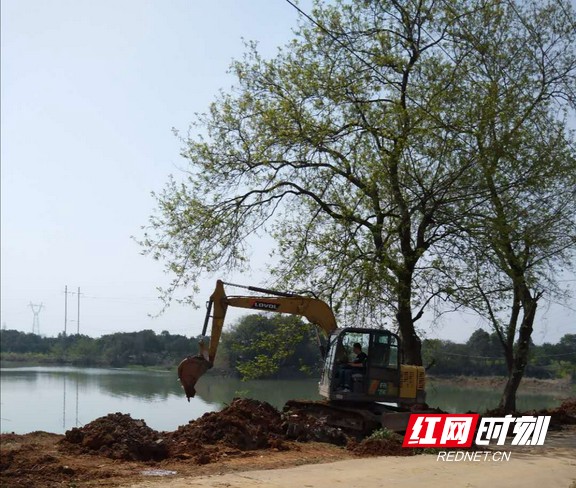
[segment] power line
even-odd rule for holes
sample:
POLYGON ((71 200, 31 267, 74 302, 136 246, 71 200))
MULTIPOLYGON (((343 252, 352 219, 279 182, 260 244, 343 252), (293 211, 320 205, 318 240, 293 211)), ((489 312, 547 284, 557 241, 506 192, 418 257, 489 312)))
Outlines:
POLYGON ((363 64, 376 73, 379 78, 381 77, 381 73, 379 73, 372 63, 370 63, 363 58, 343 42, 330 32, 330 30, 325 27, 300 8, 290 0, 285 0, 285 1, 311 22, 319 28, 329 36, 333 40, 355 57, 363 64))
POLYGON ((95 296, 83 294, 83 298, 87 299, 98 300, 110 300, 133 301, 154 301, 158 300, 158 297, 132 297, 110 296, 95 296))
POLYGON ((77 288, 77 292, 68 291, 68 287, 66 284, 64 292, 65 297, 64 312, 64 336, 67 332, 68 314, 68 295, 77 295, 77 319, 76 321, 77 325, 77 329, 76 333, 79 334, 80 332, 80 299, 81 295, 80 287, 77 288))

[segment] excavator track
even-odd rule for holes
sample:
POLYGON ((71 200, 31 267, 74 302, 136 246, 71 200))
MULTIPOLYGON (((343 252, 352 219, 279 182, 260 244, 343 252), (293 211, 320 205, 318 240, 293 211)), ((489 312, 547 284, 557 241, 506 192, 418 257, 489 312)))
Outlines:
POLYGON ((322 426, 326 426, 331 433, 330 428, 340 430, 344 433, 356 437, 364 437, 379 428, 384 427, 396 432, 404 432, 408 424, 409 418, 412 413, 438 413, 438 409, 431 409, 426 405, 401 406, 397 407, 375 403, 340 402, 295 400, 290 400, 284 405, 283 412, 288 434, 301 431, 303 425, 309 427, 312 423, 314 428, 322 430, 322 426))
POLYGON ((354 406, 325 401, 290 400, 284 406, 283 413, 287 429, 288 435, 298 433, 304 428, 312 427, 319 431, 325 431, 330 435, 334 434, 331 429, 338 429, 345 434, 357 437, 363 437, 380 427, 380 415, 370 410, 368 403, 365 408, 361 408, 357 405, 354 406))

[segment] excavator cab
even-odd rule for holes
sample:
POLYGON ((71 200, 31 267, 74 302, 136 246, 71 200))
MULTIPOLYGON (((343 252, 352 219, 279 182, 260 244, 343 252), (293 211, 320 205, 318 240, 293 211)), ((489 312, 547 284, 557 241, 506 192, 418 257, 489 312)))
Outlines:
POLYGON ((388 402, 406 405, 425 402, 425 387, 424 368, 415 366, 403 365, 401 361, 400 338, 395 334, 385 329, 344 328, 335 330, 329 337, 328 349, 319 386, 320 394, 328 400, 337 401, 370 402, 388 402), (354 359, 353 344, 360 344, 363 352, 368 355, 363 367, 351 367, 347 364, 354 359), (344 385, 343 377, 347 368, 350 368, 347 377, 352 380, 350 385, 344 385))

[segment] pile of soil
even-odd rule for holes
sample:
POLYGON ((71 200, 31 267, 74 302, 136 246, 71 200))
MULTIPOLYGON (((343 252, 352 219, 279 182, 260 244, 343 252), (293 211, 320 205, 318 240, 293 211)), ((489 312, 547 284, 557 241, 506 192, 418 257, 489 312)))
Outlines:
POLYGON ((166 476, 165 481, 167 485, 173 484, 172 478, 186 478, 252 470, 280 469, 305 464, 336 461, 356 457, 351 453, 329 444, 312 443, 304 444, 290 443, 290 450, 281 452, 274 448, 258 451, 243 451, 223 446, 205 446, 206 452, 219 451, 219 459, 217 463, 206 464, 197 462, 192 457, 168 458, 161 461, 124 461, 97 455, 80 454, 75 449, 76 445, 67 443, 68 449, 63 450, 61 444, 64 435, 34 432, 27 434, 0 434, 0 487, 5 488, 40 487, 45 488, 99 487, 112 488, 152 483, 155 487, 161 480, 154 482, 149 476, 166 476))
POLYGON ((348 443, 349 437, 339 428, 327 424, 327 418, 320 418, 301 412, 292 410, 285 413, 285 419, 284 428, 286 438, 292 440, 299 442, 320 442, 343 446, 348 443))
POLYGON ((167 443, 161 434, 147 426, 144 420, 134 420, 129 414, 113 413, 95 420, 80 428, 73 428, 65 433, 65 437, 60 444, 62 449, 79 451, 83 453, 96 453, 114 459, 141 461, 165 459, 168 455, 167 443))
MULTIPOLYGON (((262 469, 279 468, 314 462, 325 462, 355 457, 378 456, 410 456, 427 451, 419 449, 402 449, 402 435, 376 434, 362 440, 353 439, 340 429, 327 425, 322 415, 306 416, 304 412, 287 411, 283 415, 268 403, 247 399, 235 399, 228 407, 219 412, 210 413, 171 432, 157 432, 146 426, 145 422, 120 413, 111 414, 97 419, 83 427, 69 430, 64 436, 39 432, 22 435, 0 433, 0 483, 2 487, 42 486, 46 488, 83 485, 112 487, 134 483, 136 477, 143 478, 143 468, 154 466, 186 476, 204 475, 229 470, 262 469), (333 444, 346 445, 345 449, 334 447, 333 444), (310 442, 320 438, 323 442, 310 442), (292 432, 285 430, 292 425, 292 432), (301 440, 294 443, 290 438, 301 440)), ((558 408, 525 413, 525 415, 551 415, 554 422, 576 425, 576 398, 563 402, 558 408)), ((555 437, 573 450, 571 433, 576 427, 568 424, 566 435, 555 437)))
POLYGON ((221 411, 207 413, 198 419, 192 421, 169 434, 170 444, 170 454, 179 457, 188 454, 196 457, 196 461, 200 463, 209 462, 222 454, 231 455, 237 455, 239 451, 246 451, 271 448, 282 450, 288 449, 284 440, 284 432, 280 412, 266 402, 243 398, 235 398, 232 403, 221 411), (206 446, 219 446, 220 449, 209 448, 206 446))
POLYGON ((559 407, 549 409, 545 409, 534 412, 524 413, 524 415, 530 414, 531 415, 551 415, 550 424, 550 428, 557 429, 557 430, 561 429, 563 425, 576 425, 576 398, 569 398, 571 399, 564 400, 559 407))
MULTIPOLYGON (((549 430, 562 430, 563 426, 570 425, 576 425, 576 398, 569 398, 564 400, 559 407, 539 410, 532 410, 524 412, 516 412, 512 415, 519 417, 520 416, 542 416, 546 415, 551 417, 549 426, 549 430)), ((484 412, 483 416, 504 416, 505 412, 501 407, 484 412)))
MULTIPOLYGON (((13 443, 18 443, 20 436, 13 434, 2 434, 2 449, 0 449, 0 472, 2 476, 2 486, 38 486, 37 481, 41 479, 44 486, 72 479, 75 474, 75 470, 64 464, 56 457, 45 452, 38 443, 34 442, 14 448, 8 447, 13 443)), ((27 435, 36 438, 40 441, 47 439, 57 438, 59 436, 42 432, 35 432, 27 435)))
MULTIPOLYGON (((414 449, 403 449, 401 436, 383 439, 378 438, 354 439, 354 436, 340 428, 329 425, 323 415, 311 415, 294 408, 288 408, 283 414, 266 402, 237 397, 229 406, 218 412, 207 413, 172 432, 158 432, 148 427, 143 420, 132 419, 130 415, 119 413, 110 414, 95 420, 81 428, 73 428, 65 433, 65 438, 58 443, 61 452, 72 454, 89 453, 116 459, 135 461, 163 460, 168 458, 188 460, 197 465, 209 464, 221 459, 252 456, 253 451, 263 449, 278 451, 297 449, 295 442, 322 442, 346 447, 353 455, 368 456, 392 455, 397 456, 414 455, 414 449)), ((34 470, 37 465, 50 474, 62 476, 68 469, 48 458, 42 460, 26 455, 28 465, 18 467, 19 451, 13 450, 4 456, 0 466, 2 472, 34 470)), ((576 424, 576 399, 568 399, 557 408, 520 413, 516 415, 551 415, 550 431, 562 425, 576 424)), ((501 415, 496 410, 486 414, 501 415)))

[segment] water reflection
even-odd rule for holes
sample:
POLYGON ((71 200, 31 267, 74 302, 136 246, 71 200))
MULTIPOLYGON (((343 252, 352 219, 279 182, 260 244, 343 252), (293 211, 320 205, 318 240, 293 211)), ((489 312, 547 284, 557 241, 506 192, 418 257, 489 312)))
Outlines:
POLYGON ((242 381, 235 378, 227 378, 207 375, 196 385, 197 395, 209 403, 226 404, 236 397, 248 397, 265 401, 280 409, 289 399, 300 399, 315 400, 321 398, 318 393, 318 380, 314 379, 300 380, 278 380, 242 381))
MULTIPOLYGON (((502 393, 499 389, 493 389, 486 388, 453 386, 445 384, 438 384, 430 383, 427 388, 427 400, 428 404, 435 407, 437 406, 448 412, 459 413, 468 411, 481 412, 495 408, 499 403, 502 393)), ((517 397, 517 407, 520 411, 534 409, 543 409, 560 403, 561 399, 571 395, 569 391, 559 392, 550 391, 545 393, 525 392, 521 392, 517 397)))
POLYGON ((0 431, 22 433, 38 430, 61 433, 72 427, 85 424, 96 418, 112 412, 130 413, 133 418, 142 418, 152 427, 159 430, 173 430, 179 425, 184 424, 208 411, 218 410, 220 405, 207 402, 200 397, 190 403, 186 402, 174 373, 99 369, 34 367, 30 368, 0 368, 1 419, 0 431))
POLYGON ((114 397, 124 398, 135 397, 150 401, 166 400, 170 395, 180 395, 182 390, 178 381, 175 373, 161 372, 145 372, 125 371, 112 375, 102 375, 98 377, 98 388, 102 391, 114 397))
POLYGON ((187 403, 175 372, 60 367, 0 368, 2 401, 1 431, 21 433, 39 430, 61 433, 74 426, 80 426, 98 417, 114 412, 130 413, 133 418, 142 418, 152 427, 158 430, 171 430, 210 411, 218 410, 238 396, 245 396, 268 401, 280 409, 290 398, 318 399, 316 380, 291 381, 258 381, 244 382, 240 380, 206 375, 197 386, 197 397, 187 403))

